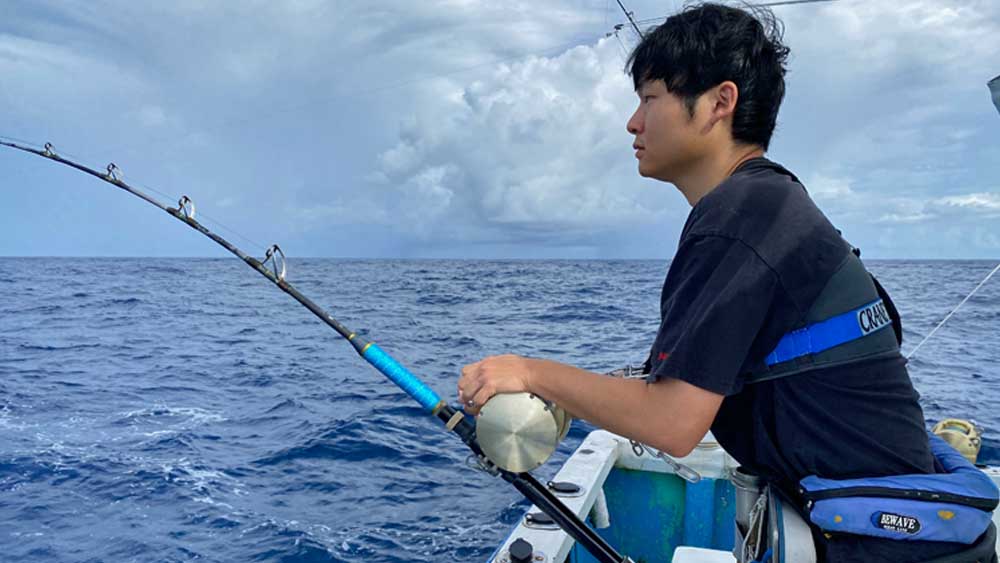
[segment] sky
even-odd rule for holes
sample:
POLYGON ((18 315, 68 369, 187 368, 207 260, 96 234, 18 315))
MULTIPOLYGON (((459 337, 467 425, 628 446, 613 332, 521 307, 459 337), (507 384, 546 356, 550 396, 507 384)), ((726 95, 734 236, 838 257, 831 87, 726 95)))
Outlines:
MULTIPOLYGON (((625 19, 614 0, 547 1, 429 0, 238 2, 18 1, 5 2, 0 25, 0 136, 55 146, 56 151, 101 169, 114 161, 129 182, 171 205, 183 194, 196 201, 198 219, 254 256, 275 242, 291 257, 670 259, 690 207, 673 185, 639 177, 625 124, 638 102, 623 63, 638 37, 626 28, 608 36, 625 19)), ((777 7, 791 52, 786 95, 768 156, 797 173, 822 211, 867 258, 1000 258, 1000 117, 985 83, 1000 73, 1000 3, 995 0, 840 0, 832 3, 777 7)), ((0 147, 0 256, 225 256, 224 250, 143 201, 64 166, 0 147)), ((667 16, 683 6, 680 2, 627 0, 638 20, 667 16)))

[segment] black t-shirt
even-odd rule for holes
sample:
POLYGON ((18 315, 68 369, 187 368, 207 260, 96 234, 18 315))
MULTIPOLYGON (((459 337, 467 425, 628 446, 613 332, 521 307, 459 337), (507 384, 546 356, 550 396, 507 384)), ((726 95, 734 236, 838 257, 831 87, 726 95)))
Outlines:
MULTIPOLYGON (((810 475, 841 479, 915 473, 934 473, 934 461, 929 449, 922 410, 901 356, 809 371, 789 377, 745 385, 745 374, 759 368, 784 334, 800 326, 806 313, 851 249, 816 206, 794 175, 766 158, 755 158, 745 163, 693 207, 682 232, 678 250, 669 268, 661 296, 661 325, 651 352, 650 382, 668 376, 726 396, 711 429, 720 443, 737 461, 790 491, 800 478, 810 475)), ((886 543, 889 555, 908 542, 860 540, 864 543, 886 543)), ((853 560, 849 550, 830 560, 853 560)))

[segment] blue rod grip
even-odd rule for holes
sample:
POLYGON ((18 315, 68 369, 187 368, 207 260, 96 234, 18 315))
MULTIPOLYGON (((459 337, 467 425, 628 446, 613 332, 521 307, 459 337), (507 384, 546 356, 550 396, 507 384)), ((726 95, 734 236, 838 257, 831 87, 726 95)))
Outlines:
POLYGON ((420 403, 426 410, 431 411, 441 402, 440 397, 430 388, 375 344, 371 343, 367 346, 362 355, 366 360, 420 403))

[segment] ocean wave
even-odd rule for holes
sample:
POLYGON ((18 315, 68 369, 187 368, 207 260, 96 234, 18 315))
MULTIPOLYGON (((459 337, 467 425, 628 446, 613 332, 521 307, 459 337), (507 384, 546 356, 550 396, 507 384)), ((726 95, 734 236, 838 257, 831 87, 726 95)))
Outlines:
POLYGON ((450 306, 470 304, 476 303, 478 300, 472 296, 462 296, 454 294, 431 294, 420 296, 416 301, 416 305, 427 306, 450 306))
POLYGON ((105 301, 102 305, 130 306, 130 307, 138 305, 143 303, 143 300, 135 297, 131 297, 127 298, 113 298, 105 301))
POLYGON ((224 422, 228 419, 220 413, 197 407, 171 407, 163 405, 128 411, 120 414, 115 423, 121 425, 130 425, 138 423, 151 422, 180 425, 187 427, 197 426, 214 423, 224 422))
POLYGON ((536 317, 537 321, 548 323, 564 323, 576 321, 589 322, 605 322, 623 320, 630 316, 621 308, 614 305, 604 305, 588 302, 561 305, 550 308, 543 314, 536 317))
POLYGON ((284 464, 301 460, 316 460, 327 459, 354 462, 359 462, 376 460, 393 461, 397 460, 399 456, 397 451, 384 445, 361 439, 348 438, 325 441, 313 441, 304 445, 283 449, 273 454, 257 460, 253 463, 259 466, 284 464))
POLYGON ((46 304, 42 305, 38 305, 24 309, 16 310, 13 313, 21 315, 28 314, 32 314, 51 315, 60 312, 64 310, 64 306, 60 304, 46 304))
POLYGON ((144 264, 139 268, 140 274, 159 273, 177 275, 189 275, 192 271, 176 267, 159 264, 144 264))
POLYGON ((320 563, 350 563, 358 559, 343 559, 337 556, 333 550, 309 531, 295 529, 296 524, 284 525, 270 519, 265 522, 244 530, 240 534, 241 538, 255 539, 255 546, 252 553, 248 553, 247 560, 260 561, 304 561, 320 563))
POLYGON ((101 348, 105 345, 99 344, 84 344, 71 344, 62 346, 54 345, 22 344, 18 344, 18 349, 25 351, 36 352, 60 352, 77 351, 87 349, 101 348))

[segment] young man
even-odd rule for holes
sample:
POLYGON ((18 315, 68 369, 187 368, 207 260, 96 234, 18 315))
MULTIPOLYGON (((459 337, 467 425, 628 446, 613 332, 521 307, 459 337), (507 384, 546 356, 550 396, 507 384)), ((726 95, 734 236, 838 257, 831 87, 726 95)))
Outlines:
MULTIPOLYGON (((782 45, 780 26, 769 12, 757 13, 706 3, 677 14, 643 39, 628 61, 640 105, 628 122, 640 174, 674 184, 693 206, 662 289, 660 330, 652 347, 647 381, 612 378, 556 362, 510 355, 491 357, 465 367, 458 383, 459 398, 473 415, 495 393, 530 392, 551 400, 579 418, 679 457, 689 453, 709 429, 735 459, 789 492, 803 476, 849 478, 935 472, 921 409, 895 338, 884 311, 868 312, 873 335, 804 357, 777 353, 784 334, 878 299, 874 285, 850 247, 816 207, 793 173, 764 158, 784 93, 786 47, 782 45)), ((817 536, 821 561, 920 561, 965 548, 959 544, 899 541, 850 535, 817 536)))

